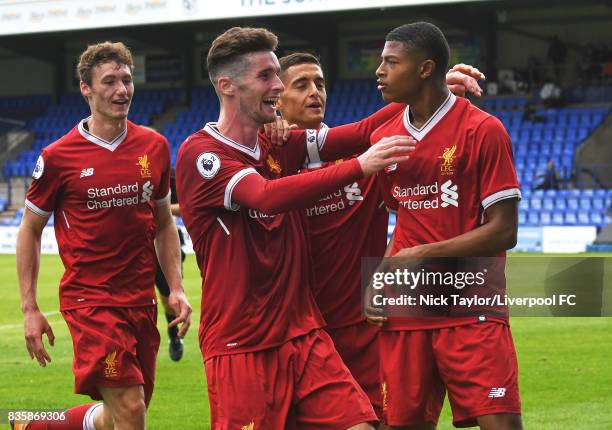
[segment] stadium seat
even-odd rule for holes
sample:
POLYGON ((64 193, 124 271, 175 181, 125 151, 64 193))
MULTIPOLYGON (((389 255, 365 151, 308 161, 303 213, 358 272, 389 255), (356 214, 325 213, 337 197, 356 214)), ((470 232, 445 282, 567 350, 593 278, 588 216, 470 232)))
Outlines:
POLYGON ((590 223, 597 226, 602 226, 604 223, 604 218, 602 214, 598 212, 594 212, 590 214, 590 223))
POLYGON ((578 198, 574 197, 569 197, 567 200, 567 208, 570 210, 576 211, 580 209, 579 201, 578 198))
POLYGON ((564 225, 565 221, 564 213, 562 212, 554 212, 552 215, 552 220, 551 224, 554 225, 564 225))
POLYGON ((591 201, 591 206, 593 210, 599 211, 603 211, 606 207, 605 203, 605 199, 597 197, 594 197, 591 201))
POLYGON ((551 212, 547 211, 541 211, 540 216, 540 221, 542 225, 551 225, 552 221, 552 216, 551 212))
POLYGON ((534 196, 531 197, 529 207, 533 210, 537 210, 537 211, 541 210, 543 205, 542 202, 542 198, 534 195, 534 196))
POLYGON ((565 212, 565 224, 568 225, 572 226, 577 225, 578 222, 577 217, 575 212, 565 212))
POLYGON ((554 211, 555 209, 555 200, 554 198, 546 197, 543 201, 542 208, 543 210, 548 211, 554 211))
POLYGON ((567 208, 567 200, 559 195, 555 200, 554 208, 556 211, 560 211, 562 212, 566 210, 567 208))
POLYGON ((590 225, 590 219, 589 212, 587 211, 582 210, 580 212, 579 210, 577 217, 579 226, 580 225, 590 225))
POLYGON ((540 215, 540 214, 541 213, 533 211, 535 212, 529 212, 527 215, 527 224, 531 226, 537 226, 541 224, 540 215))
POLYGON ((581 197, 579 201, 580 209, 583 210, 590 210, 592 205, 591 204, 591 198, 589 197, 581 197))

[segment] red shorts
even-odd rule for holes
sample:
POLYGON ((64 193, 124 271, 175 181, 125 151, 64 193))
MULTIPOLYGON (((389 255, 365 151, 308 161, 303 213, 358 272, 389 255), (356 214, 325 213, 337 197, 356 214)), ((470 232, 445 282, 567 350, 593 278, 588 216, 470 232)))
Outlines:
POLYGON ((425 423, 437 424, 447 390, 453 415, 453 424, 457 427, 477 426, 476 418, 487 414, 510 413, 520 414, 521 410, 518 385, 518 365, 512 337, 508 325, 492 322, 482 322, 468 325, 428 330, 404 331, 380 331, 379 338, 381 353, 381 376, 383 391, 383 414, 386 424, 394 426, 410 426, 425 423))
POLYGON ((337 328, 326 328, 326 330, 334 342, 335 348, 355 379, 368 396, 379 419, 382 418, 382 398, 380 384, 379 347, 378 338, 379 328, 364 321, 349 326, 337 328))
POLYGON ((216 356, 206 360, 205 364, 211 413, 211 428, 215 430, 246 429, 344 429, 365 422, 376 422, 377 418, 366 395, 355 381, 337 353, 329 336, 322 330, 314 330, 308 334, 295 338, 277 347, 255 352, 216 356))
POLYGON ((156 358, 160 342, 160 337, 156 326, 157 314, 157 306, 150 306, 129 308, 113 307, 91 307, 75 309, 62 312, 71 334, 73 342, 73 372, 75 376, 75 393, 88 395, 95 400, 102 400, 99 387, 120 388, 136 385, 143 385, 146 404, 150 401, 153 390, 156 358))

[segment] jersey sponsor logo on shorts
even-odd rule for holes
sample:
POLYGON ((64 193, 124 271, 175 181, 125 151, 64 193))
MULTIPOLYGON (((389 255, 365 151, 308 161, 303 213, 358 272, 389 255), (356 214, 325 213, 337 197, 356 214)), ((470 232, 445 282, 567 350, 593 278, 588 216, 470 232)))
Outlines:
POLYGON ((458 207, 458 198, 459 196, 457 192, 458 186, 453 184, 450 179, 441 185, 441 199, 442 201, 441 206, 444 207, 451 205, 458 207))
POLYGON ((241 427, 241 430, 255 430, 255 426, 254 421, 251 421, 250 423, 246 425, 241 427))
POLYGON ((140 168, 141 178, 151 178, 150 162, 148 159, 148 155, 146 154, 144 155, 140 156, 139 155, 137 165, 141 167, 140 168))
POLYGON ((505 396, 506 392, 506 388, 502 387, 498 387, 496 388, 492 388, 489 393, 488 397, 491 398, 502 398, 505 396))
POLYGON ((441 175, 446 176, 452 175, 456 172, 454 172, 453 162, 456 157, 455 155, 456 149, 456 144, 451 147, 445 148, 443 154, 439 158, 443 160, 443 161, 440 167, 441 175))
POLYGON ((277 174, 281 174, 282 170, 280 163, 273 158, 272 155, 268 155, 267 160, 266 158, 266 163, 270 171, 271 172, 277 174))
POLYGON ((94 172, 94 168, 83 168, 80 174, 80 178, 93 176, 94 172))
POLYGON ((107 378, 117 378, 118 376, 117 355, 117 351, 113 351, 106 356, 104 360, 104 376, 107 378))
POLYGON ((151 181, 147 181, 143 186, 143 191, 141 195, 141 199, 140 202, 143 203, 150 201, 152 195, 154 190, 154 185, 149 182, 151 181))
POLYGON ((32 178, 36 180, 40 178, 42 175, 44 171, 44 160, 41 154, 38 158, 32 174, 32 178))
POLYGON ((206 179, 211 179, 216 175, 220 168, 220 158, 214 153, 210 152, 206 152, 199 155, 196 160, 196 166, 199 173, 206 179))

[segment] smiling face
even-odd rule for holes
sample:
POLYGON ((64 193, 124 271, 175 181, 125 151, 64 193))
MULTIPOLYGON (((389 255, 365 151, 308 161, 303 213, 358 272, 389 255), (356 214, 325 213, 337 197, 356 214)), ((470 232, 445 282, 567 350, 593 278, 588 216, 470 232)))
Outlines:
POLYGON ((240 92, 237 93, 240 112, 248 117, 257 124, 263 124, 275 121, 276 111, 276 105, 281 94, 284 89, 283 83, 279 77, 280 67, 277 57, 274 52, 265 52, 256 52, 248 55, 248 60, 246 69, 239 77, 235 78, 235 83, 240 92))
POLYGON ((91 85, 81 81, 80 86, 81 92, 87 99, 91 109, 92 114, 107 120, 122 120, 127 118, 128 113, 134 91, 134 87, 130 68, 126 64, 121 64, 115 61, 108 61, 97 65, 93 67, 91 75, 91 85))
POLYGON ((285 70, 282 75, 285 89, 281 95, 278 106, 282 112, 283 116, 289 123, 293 123, 304 129, 309 128, 319 128, 322 122, 325 113, 326 97, 325 81, 321 67, 316 64, 309 63, 293 65, 285 70))
POLYGON ((381 55, 381 63, 376 72, 378 79, 378 88, 381 92, 384 100, 390 102, 398 102, 407 103, 414 99, 421 91, 425 81, 431 74, 431 64, 426 63, 431 60, 425 60, 413 49, 407 46, 403 42, 393 41, 387 41, 381 55))

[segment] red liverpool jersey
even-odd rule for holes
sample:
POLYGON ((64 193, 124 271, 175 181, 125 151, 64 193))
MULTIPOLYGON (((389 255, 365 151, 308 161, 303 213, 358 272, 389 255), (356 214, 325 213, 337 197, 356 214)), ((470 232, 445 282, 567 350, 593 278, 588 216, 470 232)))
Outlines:
MULTIPOLYGON (((508 198, 520 199, 520 190, 514 166, 510 139, 499 120, 475 107, 468 100, 450 95, 429 120, 419 130, 411 124, 408 107, 374 132, 371 141, 375 142, 385 136, 409 134, 419 141, 410 159, 381 175, 387 184, 390 196, 399 211, 394 235, 392 255, 400 249, 449 239, 475 229, 482 224, 485 210, 495 203, 508 198)), ((417 329, 450 326, 472 322, 476 319, 464 317, 430 320, 418 318, 402 319, 390 318, 387 329, 417 329)), ((489 287, 498 289, 503 295, 504 283, 491 283, 489 287)))
POLYGON ((33 181, 26 196, 26 208, 43 217, 47 217, 54 213, 55 221, 54 227, 61 258, 66 269, 60 284, 60 309, 64 310, 94 306, 141 306, 155 303, 154 281, 156 262, 154 242, 156 228, 154 218, 155 205, 169 201, 170 157, 168 143, 161 135, 129 122, 125 131, 111 142, 105 141, 86 130, 86 118, 67 134, 43 150, 33 174, 33 181))
POLYGON ((277 214, 269 214, 236 205, 232 200, 233 188, 247 175, 256 172, 266 179, 274 179, 297 173, 305 159, 305 146, 302 132, 301 145, 290 142, 283 148, 274 147, 260 134, 254 149, 244 146, 221 134, 214 123, 210 123, 202 130, 189 137, 181 146, 177 159, 176 177, 178 193, 181 197, 182 216, 192 239, 202 277, 202 310, 199 337, 204 359, 218 355, 254 351, 274 347, 324 325, 324 321, 314 301, 311 288, 313 284, 303 210, 294 210, 277 214))
MULTIPOLYGON (((388 214, 375 175, 347 185, 322 198, 306 210, 309 226, 309 237, 313 260, 313 269, 316 283, 314 289, 316 301, 329 327, 335 328, 344 327, 364 320, 361 310, 361 257, 380 257, 384 254, 387 244, 387 234, 388 214)), ((333 165, 330 161, 319 164, 310 163, 303 172, 333 165)), ((364 135, 363 139, 369 143, 370 135, 364 135)))

